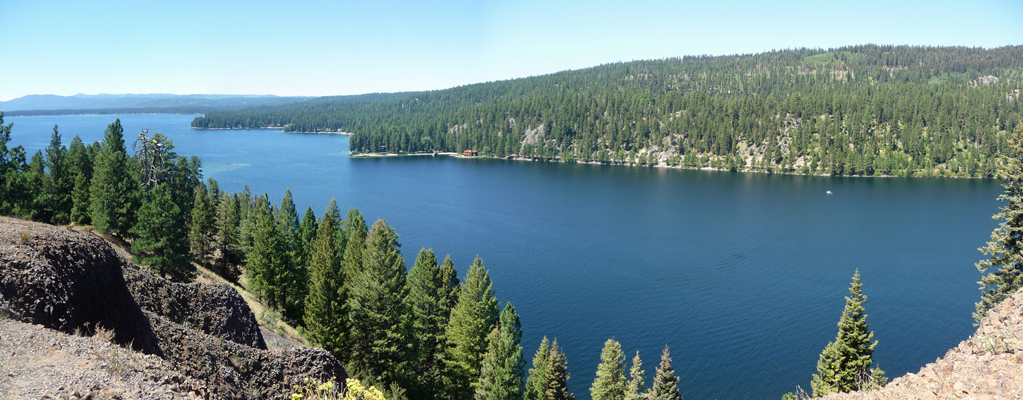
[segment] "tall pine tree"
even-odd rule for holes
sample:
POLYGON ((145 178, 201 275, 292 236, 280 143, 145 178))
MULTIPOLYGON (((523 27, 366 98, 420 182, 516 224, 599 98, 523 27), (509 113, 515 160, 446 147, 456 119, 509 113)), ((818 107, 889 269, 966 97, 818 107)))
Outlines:
POLYGON ((94 169, 90 189, 90 214, 93 225, 99 232, 125 236, 134 224, 135 213, 139 203, 139 188, 136 175, 133 171, 132 163, 126 152, 121 123, 118 119, 107 127, 102 145, 94 163, 94 169))
POLYGON ((482 361, 479 382, 475 392, 475 400, 522 400, 524 396, 525 382, 525 361, 522 354, 521 339, 521 322, 514 308, 509 302, 500 314, 499 323, 490 336, 488 344, 488 350, 482 361))
POLYGON ((477 256, 470 268, 465 280, 458 292, 458 300, 452 311, 450 321, 445 333, 448 344, 445 359, 446 372, 444 375, 446 391, 449 398, 456 400, 468 400, 472 398, 478 383, 482 356, 486 353, 487 339, 496 324, 498 315, 497 302, 492 290, 492 283, 481 259, 477 256))
POLYGON ((638 400, 647 398, 649 394, 647 391, 645 384, 645 376, 639 352, 637 350, 636 354, 632 360, 632 364, 629 372, 630 376, 626 392, 626 400, 638 400))
POLYGON ((545 394, 548 384, 547 373, 551 351, 548 337, 544 336, 538 349, 533 358, 532 366, 529 370, 524 397, 527 400, 541 400, 545 399, 545 394))
POLYGON ((131 232, 135 239, 132 243, 131 250, 135 255, 134 260, 138 263, 147 266, 162 276, 170 276, 185 280, 190 279, 194 274, 194 268, 188 261, 188 249, 186 233, 184 227, 180 222, 180 209, 171 199, 169 187, 165 184, 160 184, 150 191, 151 200, 138 209, 137 222, 133 227, 131 232))
POLYGON ((444 369, 443 359, 446 342, 444 331, 450 316, 450 308, 445 290, 446 278, 432 250, 422 249, 408 275, 408 294, 406 302, 411 315, 412 324, 414 361, 410 372, 419 377, 417 386, 409 389, 413 399, 429 398, 441 388, 441 375, 444 369))
POLYGON ((375 222, 368 232, 365 243, 362 268, 352 276, 348 301, 349 313, 351 362, 355 373, 366 379, 383 384, 387 387, 401 383, 406 371, 410 345, 408 323, 408 313, 404 301, 407 295, 405 264, 399 250, 398 235, 381 219, 375 222))
POLYGON ((546 369, 546 379, 545 377, 546 388, 544 395, 544 400, 575 400, 574 394, 568 391, 567 382, 570 376, 567 370, 567 359, 565 354, 560 348, 556 338, 552 344, 546 369))
POLYGON ((866 321, 863 304, 866 300, 866 296, 862 294, 859 271, 856 269, 850 289, 851 296, 846 297, 846 305, 838 325, 839 329, 835 342, 829 343, 822 353, 818 365, 818 374, 813 375, 812 385, 815 397, 832 392, 841 392, 845 393, 857 390, 867 390, 884 385, 887 381, 880 369, 871 370, 873 353, 878 341, 871 342, 873 335, 866 321))
POLYGON ((47 211, 51 222, 61 224, 70 222, 73 203, 72 197, 76 176, 71 174, 68 165, 68 149, 61 144, 61 136, 55 124, 50 143, 46 150, 46 157, 45 166, 48 172, 45 189, 48 199, 47 211))
POLYGON ((650 396, 650 400, 682 400, 682 396, 680 395, 678 386, 679 378, 674 375, 674 370, 671 364, 672 363, 668 346, 665 346, 661 358, 660 364, 656 370, 650 396))
POLYGON ((1023 286, 1023 123, 1016 127, 1008 143, 1010 150, 1009 154, 1001 157, 1002 163, 997 176, 1003 180, 1004 193, 999 196, 997 200, 1006 203, 993 218, 1001 220, 998 227, 992 232, 990 241, 979 250, 990 258, 976 262, 976 267, 983 275, 979 283, 982 292, 981 301, 977 303, 974 318, 979 322, 989 310, 1023 286))
POLYGON ((250 289, 266 300, 267 305, 275 309, 282 309, 284 305, 285 282, 289 282, 290 261, 284 237, 279 231, 266 195, 259 197, 249 217, 252 230, 251 248, 246 261, 246 275, 248 279, 250 289))
POLYGON ((333 354, 344 364, 348 361, 348 350, 345 346, 347 331, 347 314, 344 307, 345 299, 339 298, 343 284, 341 272, 341 257, 337 250, 336 239, 337 223, 327 212, 318 225, 317 234, 311 246, 309 290, 305 302, 304 319, 306 336, 315 344, 320 346, 333 354))
POLYGON ((288 269, 284 275, 286 280, 282 282, 284 294, 284 309, 290 317, 296 320, 301 320, 304 301, 307 294, 308 276, 306 265, 306 251, 300 228, 299 218, 294 205, 290 189, 287 189, 275 216, 276 222, 281 235, 284 239, 290 261, 287 265, 288 269))
POLYGON ((601 360, 596 373, 596 377, 590 388, 591 398, 594 400, 625 400, 627 382, 625 374, 625 356, 622 350, 620 343, 612 339, 606 341, 601 354, 601 360))
POLYGON ((202 182, 195 192, 195 197, 191 214, 188 238, 192 259, 201 265, 205 265, 206 261, 211 249, 211 240, 213 236, 214 222, 214 214, 209 202, 207 188, 202 182))

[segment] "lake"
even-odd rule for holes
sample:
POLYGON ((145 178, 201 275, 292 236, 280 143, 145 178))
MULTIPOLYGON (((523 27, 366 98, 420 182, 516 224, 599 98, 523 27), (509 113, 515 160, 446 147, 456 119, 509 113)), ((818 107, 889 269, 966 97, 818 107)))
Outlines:
POLYGON ((120 117, 129 147, 142 127, 171 137, 179 154, 201 156, 206 177, 218 179, 222 190, 239 191, 248 183, 255 194, 267 193, 278 203, 288 187, 301 214, 310 205, 320 217, 330 198, 335 197, 343 210, 356 206, 370 222, 383 217, 400 235, 404 257, 410 268, 420 248, 433 248, 440 258, 450 253, 462 277, 477 254, 489 269, 498 301, 513 303, 522 317, 524 353, 530 361, 544 335, 558 340, 569 360, 570 388, 580 400, 587 400, 603 343, 610 337, 620 341, 629 359, 639 350, 650 382, 664 345, 669 345, 685 399, 776 399, 800 385, 807 391, 820 351, 835 337, 851 278, 858 267, 862 277, 868 320, 879 342, 874 357, 890 378, 919 370, 971 335, 979 274, 973 266, 997 221, 990 219, 998 208, 999 181, 884 178, 833 178, 439 157, 349 158, 347 136, 287 134, 277 130, 191 130, 189 115, 90 115, 4 118, 13 123, 12 142, 34 152, 47 146, 54 123, 59 125, 66 146, 77 133, 88 143, 101 139, 106 125, 120 117))

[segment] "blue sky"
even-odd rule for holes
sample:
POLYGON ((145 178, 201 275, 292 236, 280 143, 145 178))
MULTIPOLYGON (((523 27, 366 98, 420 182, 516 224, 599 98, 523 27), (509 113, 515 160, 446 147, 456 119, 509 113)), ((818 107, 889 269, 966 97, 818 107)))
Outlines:
POLYGON ((1023 44, 1023 0, 927 1, 739 1, 616 1, 458 0, 423 2, 399 1, 123 1, 4 1, 0 1, 0 102, 28 94, 125 93, 329 95, 439 89, 466 84, 544 74, 612 62, 703 54, 722 55, 804 47, 826 48, 865 43, 994 47, 1023 44))

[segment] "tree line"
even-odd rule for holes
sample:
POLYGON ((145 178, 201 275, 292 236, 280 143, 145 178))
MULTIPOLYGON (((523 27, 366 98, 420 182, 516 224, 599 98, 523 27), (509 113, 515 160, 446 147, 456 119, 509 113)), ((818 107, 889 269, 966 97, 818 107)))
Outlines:
POLYGON ((1008 136, 1021 119, 1019 94, 1023 71, 1023 45, 993 49, 864 45, 825 50, 801 49, 722 57, 703 56, 609 64, 581 70, 381 98, 324 98, 284 105, 211 112, 192 121, 196 128, 246 128, 282 126, 288 131, 351 132, 350 145, 352 152, 378 153, 461 152, 469 148, 485 156, 529 158, 533 160, 739 170, 809 174, 992 177, 998 168, 996 155, 1006 153, 1008 136))
MULTIPOLYGON (((9 147, 12 124, 4 125, 0 114, 0 214, 58 224, 92 225, 97 231, 128 242, 136 262, 172 279, 187 281, 195 275, 194 263, 207 266, 232 280, 245 278, 246 286, 271 308, 279 311, 301 328, 307 339, 335 355, 352 375, 383 388, 391 399, 457 399, 558 400, 575 399, 568 389, 567 358, 556 342, 544 338, 527 374, 520 317, 510 302, 500 308, 487 270, 478 256, 462 281, 448 256, 441 263, 431 249, 420 249, 412 268, 407 271, 397 234, 382 218, 369 226, 359 211, 352 207, 344 217, 333 198, 320 218, 308 207, 300 219, 289 189, 279 203, 271 203, 267 194, 253 196, 249 188, 237 193, 222 192, 214 179, 203 180, 199 158, 176 155, 171 139, 144 131, 133 144, 134 154, 129 156, 119 119, 107 127, 103 141, 85 145, 77 135, 66 148, 55 125, 49 146, 28 158, 22 147, 9 147)), ((977 304, 976 319, 1023 286, 1019 264, 1020 198, 1023 176, 1023 124, 1009 136, 1010 155, 1001 157, 999 173, 1007 192, 998 199, 1007 203, 995 217, 1002 221, 982 253, 991 257, 980 262, 982 299, 977 304)), ((821 353, 811 385, 814 395, 878 388, 888 380, 875 365, 872 354, 877 345, 867 323, 859 271, 854 274, 836 338, 821 353)), ((637 351, 626 379, 624 353, 618 341, 607 340, 590 392, 593 400, 681 399, 667 346, 650 388, 645 387, 644 371, 637 351)))

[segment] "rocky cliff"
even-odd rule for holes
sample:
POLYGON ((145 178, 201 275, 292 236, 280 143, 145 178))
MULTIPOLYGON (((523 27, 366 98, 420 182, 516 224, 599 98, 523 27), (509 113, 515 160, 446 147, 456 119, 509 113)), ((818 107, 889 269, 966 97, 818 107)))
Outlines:
POLYGON ((988 313, 979 325, 974 335, 946 353, 944 357, 926 365, 918 372, 896 378, 883 388, 866 393, 834 394, 824 397, 828 400, 909 399, 997 399, 1014 400, 1023 399, 1023 319, 1023 292, 1017 292, 988 313))
POLYGON ((172 283, 136 266, 119 255, 109 244, 93 233, 0 217, 0 366, 0 398, 193 398, 285 398, 292 384, 306 377, 345 379, 347 375, 338 361, 321 349, 267 350, 256 319, 242 298, 228 285, 172 283))

